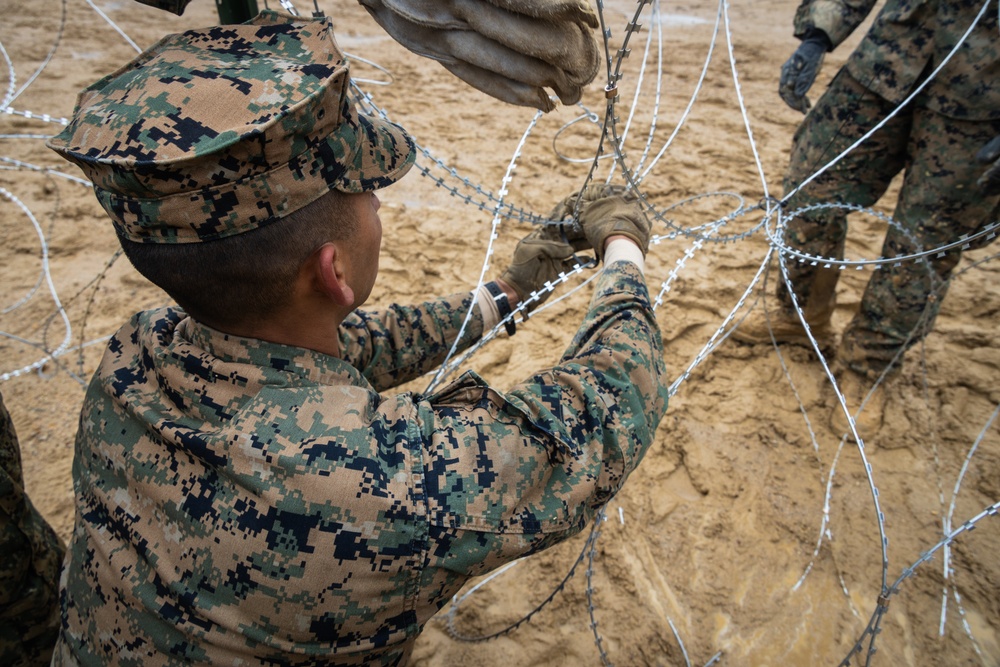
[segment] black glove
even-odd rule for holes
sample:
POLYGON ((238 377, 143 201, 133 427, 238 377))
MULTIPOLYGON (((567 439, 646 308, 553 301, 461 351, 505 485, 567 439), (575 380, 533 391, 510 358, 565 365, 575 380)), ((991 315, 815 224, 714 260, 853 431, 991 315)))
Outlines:
POLYGON ((821 30, 813 28, 803 39, 799 47, 781 68, 779 93, 784 102, 794 109, 806 114, 811 104, 806 94, 813 84, 821 66, 826 52, 832 49, 832 43, 827 35, 821 30))
POLYGON ((183 13, 190 0, 137 0, 139 3, 170 12, 179 16, 183 15, 183 13))
POLYGON ((989 165, 977 181, 977 184, 984 195, 989 196, 1000 194, 1000 136, 997 136, 980 149, 976 154, 976 158, 978 162, 989 165))

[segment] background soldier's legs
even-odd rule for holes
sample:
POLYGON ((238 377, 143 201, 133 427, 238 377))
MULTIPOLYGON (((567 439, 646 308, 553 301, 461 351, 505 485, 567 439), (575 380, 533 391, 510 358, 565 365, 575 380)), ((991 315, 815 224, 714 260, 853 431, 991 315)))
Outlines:
MULTIPOLYGON (((910 161, 893 218, 903 227, 890 226, 882 251, 884 257, 901 256, 937 247, 973 232, 985 223, 996 221, 1000 210, 997 196, 987 198, 980 195, 975 183, 984 168, 974 160, 975 153, 987 142, 1000 133, 1000 123, 960 121, 947 118, 918 106, 914 113, 913 129, 909 143, 910 161)), ((840 355, 842 361, 859 373, 881 373, 897 355, 919 340, 930 331, 947 288, 946 281, 961 257, 961 249, 956 249, 924 260, 887 266, 875 272, 869 281, 859 311, 844 334, 840 355)))
POLYGON ((60 539, 32 504, 24 491, 19 443, 9 414, 0 395, 0 665, 15 667, 31 667, 49 664, 59 627, 58 580, 65 549, 60 539))
MULTIPOLYGON (((789 166, 784 181, 784 189, 787 193, 850 146, 889 114, 895 106, 861 86, 845 70, 841 70, 795 133, 789 166)), ((884 194, 892 179, 905 166, 907 138, 910 132, 911 116, 904 110, 895 116, 875 134, 791 198, 784 209, 789 212, 814 203, 832 202, 871 206, 884 194)), ((828 208, 801 214, 788 222, 784 239, 789 246, 813 255, 842 258, 847 229, 847 213, 844 209, 828 208)), ((813 311, 833 311, 835 285, 840 273, 835 269, 823 269, 787 259, 787 268, 799 305, 813 311)), ((779 281, 778 298, 786 308, 791 308, 791 300, 783 281, 779 281)))

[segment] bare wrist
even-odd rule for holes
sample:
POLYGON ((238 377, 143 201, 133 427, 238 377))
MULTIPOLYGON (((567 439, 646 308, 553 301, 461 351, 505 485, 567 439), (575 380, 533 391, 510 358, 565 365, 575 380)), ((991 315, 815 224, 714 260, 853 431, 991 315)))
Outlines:
POLYGON ((619 240, 625 240, 639 247, 635 240, 625 235, 617 234, 606 237, 603 250, 606 252, 609 245, 612 241, 619 240))
POLYGON ((500 278, 496 278, 494 282, 501 288, 507 297, 508 301, 513 309, 516 309, 517 305, 519 305, 521 300, 517 292, 510 285, 500 278))

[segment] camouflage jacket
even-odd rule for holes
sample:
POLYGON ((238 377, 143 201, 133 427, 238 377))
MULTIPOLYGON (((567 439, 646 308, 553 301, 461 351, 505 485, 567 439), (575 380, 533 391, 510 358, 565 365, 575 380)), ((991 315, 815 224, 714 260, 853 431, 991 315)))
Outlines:
MULTIPOLYGON (((890 102, 899 103, 942 62, 959 42, 986 2, 991 5, 962 45, 924 90, 923 104, 934 111, 953 118, 965 120, 1000 120, 1000 32, 998 28, 998 0, 887 0, 872 26, 846 64, 847 71, 863 85, 890 102)), ((835 46, 848 37, 869 14, 877 0, 804 0, 798 9, 795 18, 795 35, 802 37, 813 27, 823 30, 835 46)))
MULTIPOLYGON (((586 319, 559 363, 501 394, 470 372, 431 395, 379 393, 438 366, 472 301, 468 295, 353 315, 341 327, 342 358, 221 334, 170 308, 138 314, 112 338, 84 401, 74 463, 77 516, 63 588, 63 626, 54 664, 153 665, 204 663, 235 665, 403 664, 424 624, 471 577, 574 536, 623 483, 651 443, 667 399, 661 342, 643 277, 634 264, 618 261, 600 275, 586 319)), ((469 342, 481 334, 482 322, 477 309, 469 342)))

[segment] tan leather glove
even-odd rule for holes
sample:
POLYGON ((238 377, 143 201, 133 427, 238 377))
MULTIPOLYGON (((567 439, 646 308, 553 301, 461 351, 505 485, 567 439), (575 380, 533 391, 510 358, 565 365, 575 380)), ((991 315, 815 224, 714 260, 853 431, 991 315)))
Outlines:
POLYGON ((585 0, 359 0, 380 25, 398 42, 415 53, 436 60, 454 74, 479 90, 509 103, 549 111, 555 107, 544 88, 552 88, 564 104, 573 104, 580 100, 582 87, 592 81, 600 64, 600 54, 591 31, 599 26, 597 15, 585 0))
POLYGON ((532 292, 538 292, 540 298, 527 305, 526 312, 531 312, 551 295, 551 291, 541 292, 546 283, 556 280, 561 272, 566 272, 574 268, 577 263, 572 245, 562 240, 554 227, 546 226, 537 229, 521 240, 516 247, 510 265, 499 278, 514 289, 522 302, 526 301, 532 292))
POLYGON ((592 184, 562 200, 549 215, 554 220, 564 220, 573 216, 574 210, 579 212, 577 232, 567 232, 567 240, 574 248, 593 247, 599 259, 603 261, 605 240, 611 235, 623 235, 635 241, 645 256, 650 241, 651 225, 633 191, 627 191, 623 186, 592 184), (580 236, 584 239, 585 245, 581 245, 580 236))
POLYGON ((577 212, 583 210, 588 205, 605 197, 626 194, 626 187, 619 185, 602 184, 592 183, 582 189, 566 197, 553 208, 549 215, 550 220, 563 220, 572 219, 577 212), (579 200, 579 208, 577 203, 579 200))

